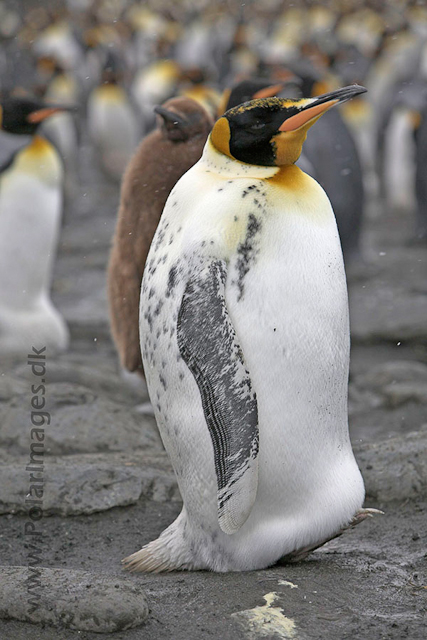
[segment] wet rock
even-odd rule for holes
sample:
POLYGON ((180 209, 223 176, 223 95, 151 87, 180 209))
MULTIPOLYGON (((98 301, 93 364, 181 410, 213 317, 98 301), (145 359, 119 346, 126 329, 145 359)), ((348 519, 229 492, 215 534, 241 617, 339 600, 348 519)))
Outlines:
POLYGON ((366 373, 357 376, 355 382, 358 387, 373 390, 380 390, 389 385, 400 383, 423 383, 427 384, 427 365, 423 363, 415 361, 403 361, 390 361, 376 366, 366 373))
POLYGON ((426 409, 425 405, 414 402, 408 402, 392 409, 385 407, 385 399, 383 398, 382 407, 374 409, 367 408, 363 411, 359 411, 351 416, 349 421, 350 435, 353 444, 357 446, 358 443, 381 442, 390 438, 399 437, 403 438, 408 434, 419 430, 420 426, 426 421, 426 409))
POLYGON ((383 399, 379 394, 367 389, 360 389, 354 384, 349 384, 348 408, 349 416, 355 415, 361 412, 365 412, 380 407, 383 403, 383 399))
POLYGON ((363 288, 359 285, 350 287, 350 301, 351 333, 353 342, 372 342, 380 340, 396 341, 411 340, 420 340, 424 341, 427 337, 427 324, 425 320, 427 316, 427 297, 424 292, 408 291, 406 283, 396 284, 392 281, 385 281, 378 279, 370 282, 363 288))
MULTIPOLYGON (((51 383, 46 390, 46 409, 52 418, 50 424, 45 426, 45 452, 52 455, 99 452, 104 451, 122 451, 138 449, 163 449, 154 419, 148 416, 143 416, 135 412, 132 407, 127 407, 99 395, 90 389, 77 384, 63 383, 51 383)), ((12 455, 27 453, 29 449, 31 424, 30 417, 30 387, 23 393, 17 393, 6 403, 0 403, 0 423, 2 427, 0 435, 0 447, 8 448, 12 455)))
POLYGON ((407 434, 403 437, 397 437, 379 442, 356 446, 354 449, 357 460, 364 478, 367 496, 381 502, 416 498, 427 495, 427 425, 423 425, 420 431, 407 434))
POLYGON ((350 385, 349 394, 349 411, 350 415, 364 410, 376 408, 380 406, 391 409, 410 402, 421 404, 427 404, 427 365, 414 361, 391 361, 375 367, 368 372, 356 377, 354 384, 350 385))
POLYGON ((139 626, 147 619, 149 612, 147 600, 144 592, 137 582, 105 574, 96 574, 79 570, 53 569, 40 567, 34 568, 15 566, 0 567, 0 618, 9 619, 64 628, 101 633, 109 633, 121 631, 139 626))
MULTIPOLYGON (((142 398, 148 398, 146 385, 142 378, 138 378, 139 386, 132 386, 116 373, 116 369, 112 367, 110 363, 105 363, 98 358, 95 366, 89 366, 86 358, 86 365, 75 359, 71 360, 71 354, 57 356, 54 361, 47 361, 47 385, 54 383, 71 383, 87 387, 93 392, 104 396, 113 401, 130 405, 140 403, 142 398)), ((16 368, 14 374, 17 383, 19 379, 21 385, 19 392, 28 392, 28 385, 24 386, 22 379, 31 380, 32 374, 27 364, 16 368)), ((1 400, 2 378, 0 378, 0 402, 1 400)))
POLYGON ((415 402, 421 404, 427 404, 427 382, 414 382, 410 383, 400 383, 388 385, 382 390, 387 402, 387 405, 392 408, 397 407, 408 402, 415 402))
POLYGON ((9 402, 13 397, 22 395, 27 392, 27 385, 21 380, 16 377, 13 377, 9 375, 2 374, 0 377, 0 403, 9 402))
POLYGON ((353 374, 349 387, 349 403, 348 403, 350 431, 351 438, 354 443, 361 442, 381 441, 387 438, 404 435, 417 430, 426 420, 427 388, 427 366, 423 362, 403 360, 390 360, 373 367, 363 373, 353 374))
MULTIPOLYGON (((42 472, 33 474, 38 479, 43 478, 43 498, 42 508, 45 515, 57 514, 66 516, 73 515, 89 514, 136 503, 141 497, 159 502, 181 500, 176 480, 166 453, 153 454, 141 453, 132 455, 126 454, 104 454, 69 456, 47 459, 42 472)), ((2 488, 0 504, 0 513, 27 513, 29 508, 25 501, 30 489, 30 484, 39 489, 40 485, 30 479, 30 471, 25 469, 29 463, 28 457, 20 457, 10 461, 5 454, 0 469, 0 484, 2 488)))

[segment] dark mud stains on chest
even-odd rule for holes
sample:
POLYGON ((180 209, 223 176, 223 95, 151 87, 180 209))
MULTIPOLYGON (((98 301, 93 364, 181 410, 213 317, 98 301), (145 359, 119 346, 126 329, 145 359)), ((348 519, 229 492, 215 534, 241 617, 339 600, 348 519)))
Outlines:
POLYGON ((173 264, 169 271, 167 282, 167 285, 165 294, 166 298, 169 298, 173 293, 173 291, 177 283, 178 279, 179 269, 177 264, 173 264))
POLYGON ((250 269, 251 265, 255 262, 258 251, 257 244, 257 237, 262 227, 262 222, 254 213, 250 213, 248 219, 248 223, 244 242, 239 244, 237 251, 238 256, 236 265, 238 274, 237 282, 233 281, 233 284, 236 284, 238 288, 238 300, 239 302, 244 294, 244 278, 250 269))

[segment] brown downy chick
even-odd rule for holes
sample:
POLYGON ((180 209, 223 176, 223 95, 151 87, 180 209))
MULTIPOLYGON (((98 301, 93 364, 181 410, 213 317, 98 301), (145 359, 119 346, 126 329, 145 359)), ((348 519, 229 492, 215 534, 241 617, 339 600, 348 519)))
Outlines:
POLYGON ((143 374, 139 337, 139 302, 142 277, 148 252, 165 204, 170 192, 182 175, 199 160, 213 123, 206 111, 194 100, 182 96, 169 100, 155 110, 158 115, 159 126, 142 141, 123 175, 118 220, 114 236, 108 269, 108 294, 112 335, 123 367, 129 371, 143 374))

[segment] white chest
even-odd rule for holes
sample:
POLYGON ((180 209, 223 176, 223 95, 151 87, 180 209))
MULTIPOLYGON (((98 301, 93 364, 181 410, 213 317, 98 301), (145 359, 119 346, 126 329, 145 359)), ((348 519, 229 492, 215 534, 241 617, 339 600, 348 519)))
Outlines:
POLYGON ((14 171, 0 180, 0 287, 3 305, 26 306, 41 295, 47 295, 60 228, 62 205, 62 197, 61 186, 51 186, 33 175, 14 171))

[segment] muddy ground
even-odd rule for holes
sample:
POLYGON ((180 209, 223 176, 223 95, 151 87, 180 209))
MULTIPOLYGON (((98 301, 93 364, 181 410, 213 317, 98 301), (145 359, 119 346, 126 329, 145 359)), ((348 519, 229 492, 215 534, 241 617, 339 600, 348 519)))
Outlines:
MULTIPOLYGON (((81 185, 74 199, 68 200, 53 286, 53 299, 70 324, 71 344, 68 353, 47 358, 47 393, 52 422, 47 444, 45 515, 39 526, 43 530, 42 567, 87 571, 107 576, 112 586, 123 577, 147 596, 150 613, 142 626, 110 635, 4 619, 0 621, 0 638, 45 640, 111 637, 125 640, 285 638, 312 639, 424 638, 427 589, 426 562, 427 429, 427 310, 426 247, 411 243, 412 212, 392 213, 382 202, 369 202, 362 241, 363 260, 353 268, 349 278, 352 328, 352 357, 350 391, 350 421, 352 442, 367 485, 367 506, 384 510, 384 514, 367 521, 320 549, 301 563, 248 573, 216 574, 206 572, 141 575, 123 574, 119 560, 154 538, 179 514, 180 504, 175 482, 152 421, 134 408, 146 399, 143 392, 130 389, 119 377, 115 352, 109 335, 105 286, 105 269, 118 199, 118 187, 95 170, 89 149, 81 157, 81 185)), ((0 391, 0 459, 3 465, 1 501, 0 565, 27 566, 29 552, 23 530, 28 519, 25 497, 28 482, 25 470, 29 445, 29 372, 24 359, 2 364, 0 391)), ((120 588, 116 589, 111 615, 120 610, 120 588)))

